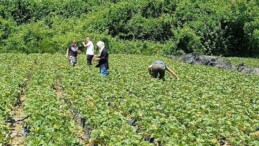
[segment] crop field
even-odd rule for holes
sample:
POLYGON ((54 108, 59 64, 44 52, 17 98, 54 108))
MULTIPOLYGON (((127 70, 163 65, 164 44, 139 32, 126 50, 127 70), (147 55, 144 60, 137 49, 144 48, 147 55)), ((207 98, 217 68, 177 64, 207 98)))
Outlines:
MULTIPOLYGON (((259 76, 246 74, 232 71, 203 66, 191 65, 159 56, 111 54, 109 75, 107 78, 100 76, 98 68, 87 66, 85 55, 80 55, 76 67, 71 67, 64 55, 60 54, 0 54, 0 145, 109 145, 113 146, 130 145, 166 145, 170 146, 177 145, 259 145, 259 76), (179 76, 180 80, 177 80, 166 73, 166 81, 159 80, 151 78, 147 70, 147 66, 157 59, 162 60, 179 76)), ((236 62, 243 62, 252 67, 258 67, 259 59, 244 59, 232 58, 236 62)))

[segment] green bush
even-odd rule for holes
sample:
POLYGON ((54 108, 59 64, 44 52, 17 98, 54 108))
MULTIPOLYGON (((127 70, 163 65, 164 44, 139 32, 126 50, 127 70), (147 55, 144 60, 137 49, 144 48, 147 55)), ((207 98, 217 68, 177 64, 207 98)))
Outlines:
POLYGON ((194 51, 202 54, 232 56, 256 56, 259 52, 258 48, 259 5, 257 0, 230 0, 226 1, 222 0, 218 1, 210 0, 204 1, 184 0, 180 1, 174 0, 153 0, 155 1, 143 0, 136 1, 130 0, 90 0, 86 1, 82 0, 77 1, 73 0, 47 0, 41 1, 35 0, 31 1, 25 0, 18 1, 14 0, 4 0, 0 2, 0 52, 50 53, 61 52, 74 40, 83 41, 86 36, 92 36, 96 41, 101 40, 105 41, 110 51, 116 53, 132 53, 155 54, 158 52, 162 54, 179 54, 192 52, 194 51))

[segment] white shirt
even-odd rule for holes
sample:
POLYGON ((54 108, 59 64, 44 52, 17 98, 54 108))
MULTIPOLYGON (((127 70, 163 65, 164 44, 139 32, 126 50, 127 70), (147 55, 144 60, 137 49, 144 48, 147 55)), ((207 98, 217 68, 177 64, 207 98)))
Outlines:
POLYGON ((87 49, 86 50, 86 55, 94 55, 94 46, 92 42, 93 41, 89 41, 86 45, 87 49))

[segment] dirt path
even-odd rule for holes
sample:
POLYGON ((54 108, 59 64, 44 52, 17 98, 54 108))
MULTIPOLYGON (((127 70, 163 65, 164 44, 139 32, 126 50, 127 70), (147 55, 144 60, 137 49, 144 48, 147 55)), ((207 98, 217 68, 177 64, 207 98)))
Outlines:
POLYGON ((19 96, 17 98, 17 102, 14 107, 13 111, 14 113, 13 117, 9 120, 10 128, 11 130, 8 136, 10 139, 10 145, 15 146, 17 146, 24 145, 25 137, 28 131, 24 130, 25 122, 29 117, 29 116, 24 113, 23 108, 23 103, 26 99, 26 96, 25 91, 27 87, 28 82, 32 75, 31 71, 26 74, 26 79, 23 84, 19 85, 21 89, 20 90, 19 96))

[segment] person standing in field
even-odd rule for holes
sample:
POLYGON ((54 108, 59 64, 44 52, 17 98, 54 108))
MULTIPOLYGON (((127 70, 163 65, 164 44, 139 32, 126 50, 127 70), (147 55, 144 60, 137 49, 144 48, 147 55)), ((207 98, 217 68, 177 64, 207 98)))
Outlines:
POLYGON ((149 73, 152 77, 161 79, 165 80, 165 71, 167 71, 173 76, 177 79, 179 79, 174 71, 173 71, 163 62, 159 60, 155 61, 152 65, 148 66, 148 69, 149 73))
POLYGON ((75 41, 72 42, 72 43, 67 49, 66 57, 69 59, 69 63, 73 66, 75 66, 77 63, 77 56, 79 52, 80 54, 80 50, 78 50, 77 42, 75 41))
POLYGON ((84 47, 85 49, 86 47, 86 55, 87 63, 89 66, 92 65, 92 60, 94 56, 94 46, 91 40, 90 41, 90 37, 86 37, 85 42, 82 43, 84 47))
POLYGON ((99 68, 100 68, 100 72, 102 76, 106 76, 108 75, 109 63, 109 54, 106 48, 105 49, 105 45, 104 42, 100 41, 98 43, 97 41, 97 46, 99 50, 99 55, 94 57, 94 61, 95 60, 100 62, 95 66, 99 68))

